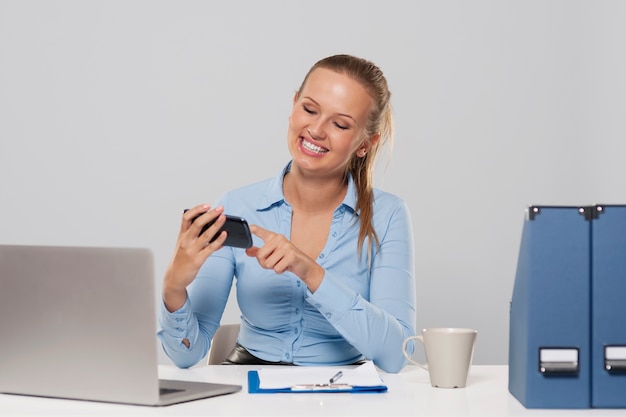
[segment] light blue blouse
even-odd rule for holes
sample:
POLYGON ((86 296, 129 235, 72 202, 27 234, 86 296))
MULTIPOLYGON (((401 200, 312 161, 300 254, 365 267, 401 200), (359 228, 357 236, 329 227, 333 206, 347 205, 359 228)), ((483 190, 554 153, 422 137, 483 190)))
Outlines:
MULTIPOLYGON (((224 247, 209 257, 188 289, 188 300, 180 310, 169 313, 162 302, 159 316, 160 328, 158 334, 167 355, 180 367, 191 367, 207 354, 213 336, 220 322, 235 277, 238 304, 241 311, 241 328, 238 341, 254 355, 264 360, 302 365, 344 365, 363 359, 369 359, 386 372, 399 372, 406 363, 400 348, 404 339, 415 334, 416 325, 413 236, 410 215, 405 203, 394 195, 375 189, 373 224, 380 240, 380 247, 370 254, 371 267, 368 267, 367 239, 360 254, 357 250, 359 226, 354 182, 350 177, 345 200, 335 210, 327 242, 316 262, 325 269, 324 279, 315 293, 311 293, 301 280, 291 273, 278 274, 260 267, 255 258, 248 257, 243 249, 224 247), (190 341, 190 349, 181 343, 185 337, 190 341)), ((246 218, 248 222, 289 237, 292 211, 282 192, 283 177, 290 168, 290 164, 276 177, 229 192, 220 198, 214 206, 223 205, 226 213, 246 218)), ((254 245, 261 246, 263 240, 253 235, 254 245)), ((410 343, 408 349, 410 354, 414 345, 410 343)))

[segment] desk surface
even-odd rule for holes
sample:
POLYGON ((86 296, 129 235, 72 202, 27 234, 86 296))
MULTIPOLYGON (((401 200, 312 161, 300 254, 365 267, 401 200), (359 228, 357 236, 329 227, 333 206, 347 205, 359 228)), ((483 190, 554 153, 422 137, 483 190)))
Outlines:
POLYGON ((593 409, 583 410, 527 410, 507 391, 508 375, 506 366, 473 366, 470 371, 467 388, 458 389, 440 389, 431 387, 426 372, 414 366, 408 366, 397 374, 380 373, 389 388, 388 393, 366 394, 331 394, 325 393, 291 394, 247 394, 247 370, 260 367, 246 366, 203 366, 184 370, 168 365, 159 365, 160 378, 228 383, 243 385, 242 391, 234 394, 159 408, 20 396, 0 394, 0 416, 161 416, 332 416, 547 416, 625 416, 626 410, 593 409))

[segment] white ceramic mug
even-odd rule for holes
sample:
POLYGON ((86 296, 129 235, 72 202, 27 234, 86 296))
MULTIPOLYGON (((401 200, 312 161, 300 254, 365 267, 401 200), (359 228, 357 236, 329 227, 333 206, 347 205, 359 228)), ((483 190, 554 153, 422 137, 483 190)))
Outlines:
POLYGON ((467 378, 473 354, 477 330, 464 328, 424 328, 422 334, 410 337, 403 341, 402 352, 408 361, 428 371, 432 387, 441 388, 462 388, 466 386, 467 378), (426 359, 426 363, 420 363, 412 359, 406 352, 406 346, 412 339, 419 340, 423 345, 426 359))

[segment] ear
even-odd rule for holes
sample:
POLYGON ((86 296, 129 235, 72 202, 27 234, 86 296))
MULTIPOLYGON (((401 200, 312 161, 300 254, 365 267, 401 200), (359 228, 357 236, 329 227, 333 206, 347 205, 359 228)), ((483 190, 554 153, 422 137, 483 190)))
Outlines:
POLYGON ((299 93, 300 92, 296 91, 293 98, 293 105, 295 105, 299 97, 299 93))
POLYGON ((380 134, 379 133, 375 133, 362 143, 357 152, 357 156, 363 157, 374 147, 375 147, 378 142, 380 138, 380 134))

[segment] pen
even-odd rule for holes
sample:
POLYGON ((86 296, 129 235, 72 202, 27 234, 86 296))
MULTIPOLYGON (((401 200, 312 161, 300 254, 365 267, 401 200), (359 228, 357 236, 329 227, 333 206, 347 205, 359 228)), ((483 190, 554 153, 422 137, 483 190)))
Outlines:
POLYGON ((339 380, 343 375, 343 373, 342 371, 338 371, 334 376, 330 378, 329 382, 332 384, 339 380))

